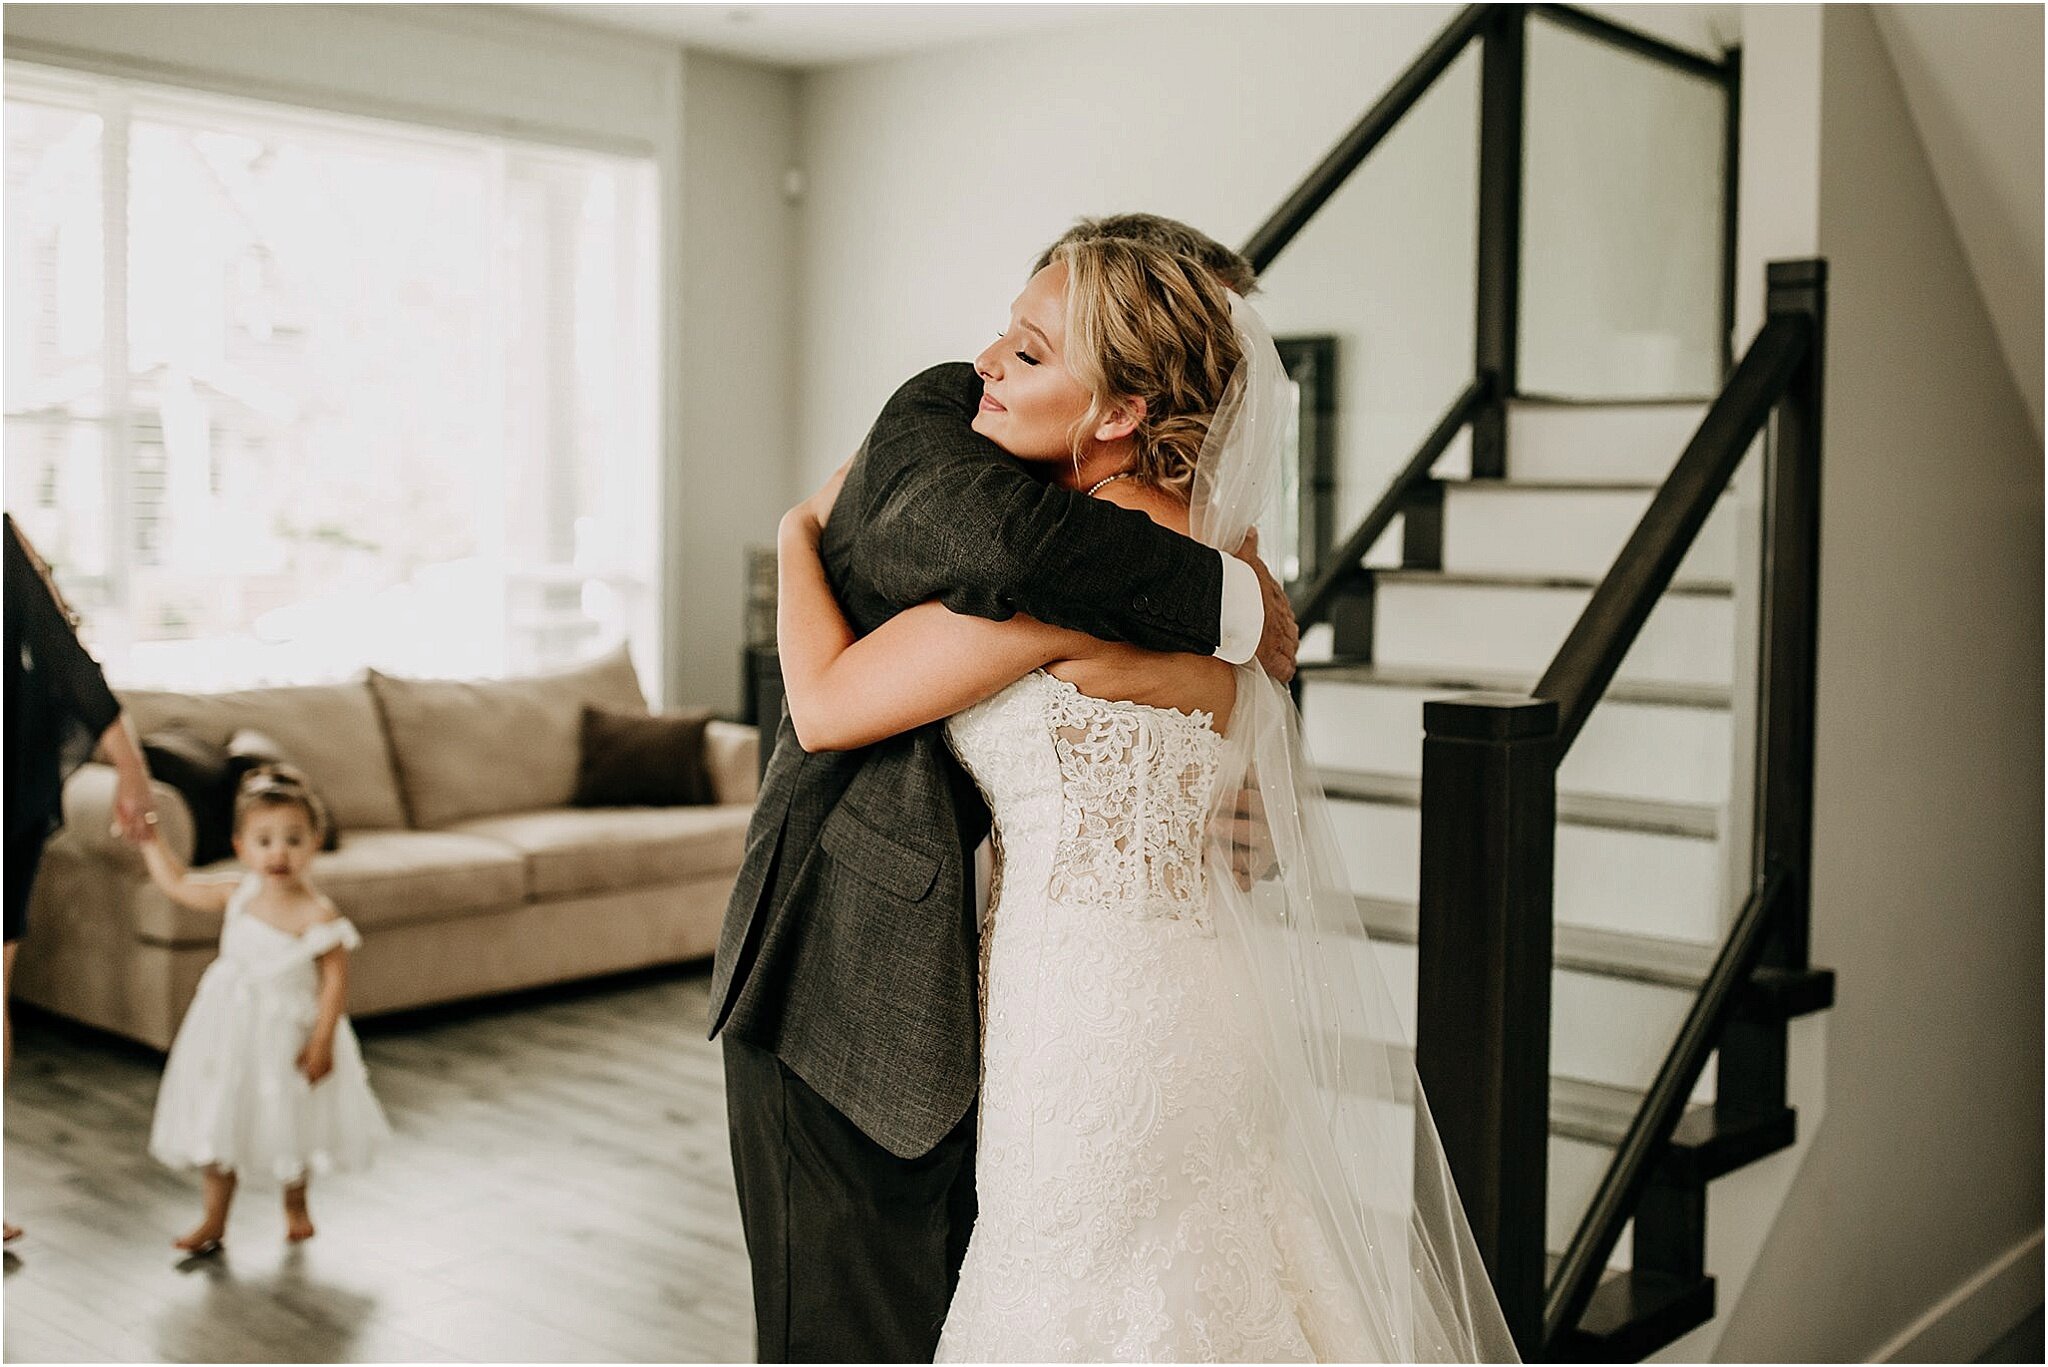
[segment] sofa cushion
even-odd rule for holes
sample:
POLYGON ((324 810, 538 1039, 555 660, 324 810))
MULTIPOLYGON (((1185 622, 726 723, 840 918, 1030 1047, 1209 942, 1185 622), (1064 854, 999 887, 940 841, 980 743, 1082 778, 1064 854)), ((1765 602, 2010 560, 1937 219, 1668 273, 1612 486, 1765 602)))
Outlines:
POLYGON ((534 899, 565 898, 736 872, 741 861, 751 804, 663 808, 559 809, 497 816, 467 821, 454 829, 462 834, 490 838, 525 852, 530 864, 530 885, 534 899))
POLYGON ((450 918, 498 910, 518 904, 528 897, 528 876, 521 853, 502 842, 446 831, 351 831, 337 852, 316 856, 313 877, 318 885, 365 933, 380 925, 450 918))
POLYGON ((366 681, 345 684, 292 686, 218 694, 188 694, 146 690, 116 690, 140 736, 175 727, 223 747, 235 732, 250 728, 275 740, 326 799, 335 823, 347 830, 404 828, 405 813, 377 708, 366 681))
MULTIPOLYGON (((340 850, 315 855, 311 876, 315 885, 367 934, 376 927, 473 915, 506 909, 526 901, 528 881, 525 855, 504 842, 451 832, 392 830, 353 830, 344 835, 340 850)), ((211 942, 219 936, 221 917, 178 907, 149 884, 142 884, 136 896, 138 931, 146 939, 174 945, 211 942)), ((201 876, 233 876, 243 872, 240 865, 230 860, 195 869, 201 876)))
POLYGON ((578 773, 582 709, 586 704, 645 714, 648 706, 624 646, 578 668, 544 676, 502 680, 407 680, 371 671, 370 683, 381 711, 413 826, 441 829, 474 817, 568 806, 574 795, 578 773))

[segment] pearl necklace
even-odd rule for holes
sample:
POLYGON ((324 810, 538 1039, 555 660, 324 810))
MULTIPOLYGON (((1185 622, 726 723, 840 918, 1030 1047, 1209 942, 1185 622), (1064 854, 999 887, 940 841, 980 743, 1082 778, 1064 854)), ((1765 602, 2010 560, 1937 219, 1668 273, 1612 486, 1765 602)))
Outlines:
POLYGON ((1135 471, 1126 470, 1113 474, 1098 481, 1085 491, 1085 496, 1092 496, 1098 491, 1109 483, 1124 479, 1133 478, 1137 475, 1135 471))

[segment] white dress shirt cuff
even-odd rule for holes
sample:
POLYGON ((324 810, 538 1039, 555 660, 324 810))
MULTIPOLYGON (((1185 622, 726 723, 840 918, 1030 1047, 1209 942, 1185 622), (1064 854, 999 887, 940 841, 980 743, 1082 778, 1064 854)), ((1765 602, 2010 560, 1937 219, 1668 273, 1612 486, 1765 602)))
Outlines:
POLYGON ((1219 645, 1214 655, 1232 664, 1246 663, 1254 657, 1263 634, 1265 619, 1263 595, 1257 573, 1237 556, 1220 552, 1223 564, 1219 645))

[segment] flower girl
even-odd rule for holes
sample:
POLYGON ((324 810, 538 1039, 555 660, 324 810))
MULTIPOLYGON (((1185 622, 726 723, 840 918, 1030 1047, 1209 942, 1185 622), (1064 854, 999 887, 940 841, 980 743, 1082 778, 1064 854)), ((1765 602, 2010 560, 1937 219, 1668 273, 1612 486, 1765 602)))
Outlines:
POLYGON ((306 1203, 311 1172, 364 1166, 390 1129, 372 1092, 353 1030, 343 1012, 348 983, 347 952, 361 944, 358 932, 306 877, 325 824, 324 810, 301 776, 286 765, 264 765, 244 776, 235 798, 233 848, 248 872, 236 879, 195 878, 152 832, 141 848, 152 879, 171 899, 198 911, 224 913, 218 958, 206 969, 169 1053, 148 1145, 152 1156, 169 1166, 204 1170, 205 1218, 174 1245, 196 1255, 220 1249, 238 1178, 282 1185, 287 1239, 296 1243, 315 1234, 306 1203))

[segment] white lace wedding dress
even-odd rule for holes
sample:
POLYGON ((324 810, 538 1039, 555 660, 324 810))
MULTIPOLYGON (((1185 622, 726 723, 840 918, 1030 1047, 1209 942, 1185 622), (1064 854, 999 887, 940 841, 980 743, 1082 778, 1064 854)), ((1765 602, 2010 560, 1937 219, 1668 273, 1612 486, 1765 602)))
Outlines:
POLYGON ((1204 832, 1221 743, 1208 715, 1092 698, 1041 670, 948 721, 948 739, 989 800, 997 828, 997 876, 982 929, 983 1075, 976 1174, 979 1214, 938 1350, 939 1360, 1345 1360, 1363 1351, 1357 1325, 1332 1287, 1337 1272, 1313 1221, 1279 1176, 1261 1133, 1267 1085, 1226 985, 1204 877, 1204 832))

